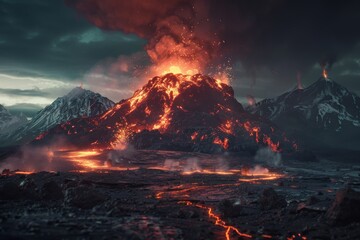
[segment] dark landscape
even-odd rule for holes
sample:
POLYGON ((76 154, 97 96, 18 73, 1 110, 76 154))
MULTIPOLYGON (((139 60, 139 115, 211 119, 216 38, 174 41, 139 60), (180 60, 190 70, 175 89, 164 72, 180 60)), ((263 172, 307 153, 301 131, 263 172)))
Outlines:
POLYGON ((360 23, 360 5, 356 1, 334 2, 253 1, 151 0, 147 1, 81 0, 36 1, 32 2, 0 0, 0 69, 0 239, 226 239, 272 239, 295 240, 324 239, 360 239, 360 96, 359 73, 360 35, 355 29, 360 23))

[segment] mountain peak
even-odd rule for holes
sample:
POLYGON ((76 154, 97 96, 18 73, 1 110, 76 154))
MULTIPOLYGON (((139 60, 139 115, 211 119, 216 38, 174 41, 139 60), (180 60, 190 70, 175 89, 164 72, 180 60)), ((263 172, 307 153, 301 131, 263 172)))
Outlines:
POLYGON ((86 90, 80 87, 76 87, 64 96, 58 98, 52 103, 39 112, 26 125, 18 129, 10 135, 8 137, 2 144, 13 144, 21 141, 25 142, 34 138, 53 127, 56 125, 64 123, 76 118, 85 117, 92 117, 103 113, 114 106, 114 102, 105 97, 102 96, 89 90, 86 90))
POLYGON ((26 123, 27 121, 26 117, 22 115, 14 115, 9 112, 4 106, 0 104, 0 134, 5 134, 18 128, 26 123))
POLYGON ((80 96, 80 95, 88 93, 91 94, 91 93, 95 94, 97 94, 89 90, 87 90, 81 87, 76 87, 72 89, 69 93, 64 96, 64 98, 75 98, 80 96))
POLYGON ((4 106, 0 104, 0 113, 2 113, 9 112, 7 110, 4 106))
POLYGON ((317 81, 300 91, 289 91, 277 97, 269 99, 265 99, 258 103, 252 108, 247 109, 252 113, 256 114, 269 119, 279 125, 283 126, 286 130, 296 132, 301 135, 306 134, 315 138, 316 134, 313 132, 329 133, 334 134, 349 131, 351 132, 360 131, 360 98, 354 93, 350 92, 347 88, 332 80, 322 77, 320 77, 317 81))

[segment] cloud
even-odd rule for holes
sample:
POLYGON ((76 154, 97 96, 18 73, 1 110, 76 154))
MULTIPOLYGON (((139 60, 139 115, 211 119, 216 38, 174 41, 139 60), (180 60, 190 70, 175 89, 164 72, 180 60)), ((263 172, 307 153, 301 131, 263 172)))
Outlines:
POLYGON ((12 97, 13 95, 18 96, 34 96, 45 97, 49 95, 49 94, 45 92, 40 90, 41 89, 28 89, 24 90, 20 89, 4 89, 0 88, 0 94, 3 94, 8 95, 12 97))
POLYGON ((43 106, 38 105, 36 104, 22 103, 18 103, 18 104, 7 106, 6 107, 9 112, 13 114, 18 115, 21 113, 25 115, 26 117, 31 118, 35 116, 37 112, 38 112, 43 109, 43 106))
POLYGON ((45 77, 49 78, 62 79, 62 81, 70 81, 82 78, 84 74, 99 61, 105 58, 112 57, 116 57, 120 54, 129 54, 143 49, 144 41, 136 37, 118 32, 100 30, 77 15, 76 12, 66 6, 61 0, 52 2, 42 1, 8 1, 0 0, 1 8, 0 13, 0 67, 7 69, 15 69, 19 71, 23 69, 31 69, 41 73, 45 77))

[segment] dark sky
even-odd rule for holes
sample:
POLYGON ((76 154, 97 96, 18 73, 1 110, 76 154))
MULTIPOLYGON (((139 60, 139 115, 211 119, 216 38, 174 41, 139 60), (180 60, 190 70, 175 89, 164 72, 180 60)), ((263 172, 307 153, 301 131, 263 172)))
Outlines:
MULTIPOLYGON (((186 6, 194 2, 189 0, 172 0, 163 8, 170 10, 165 13, 147 6, 127 16, 113 17, 120 12, 134 11, 135 4, 125 4, 125 2, 158 3, 165 5, 159 0, 144 1, 134 0, 128 1, 98 0, 73 0, 66 3, 62 0, 0 0, 0 104, 24 106, 46 105, 82 82, 85 87, 101 93, 116 101, 131 96, 132 91, 144 83, 131 73, 132 68, 123 71, 121 63, 125 61, 132 63, 131 67, 138 69, 149 63, 144 47, 148 49, 161 15, 165 18, 169 14, 179 15, 178 7, 186 10, 186 6), (138 26, 132 26, 132 17, 136 18, 149 14, 149 22, 137 22, 138 26), (148 9, 153 9, 156 20, 152 19, 148 9)), ((271 0, 237 1, 195 0, 201 3, 201 18, 192 19, 190 14, 187 24, 193 24, 194 20, 201 22, 200 27, 217 34, 217 39, 223 42, 218 52, 213 52, 211 62, 229 61, 232 68, 232 83, 239 101, 249 94, 258 98, 273 97, 296 86, 296 76, 300 73, 303 84, 306 86, 317 80, 321 73, 320 62, 326 62, 333 66, 329 69, 331 78, 355 92, 360 93, 360 5, 359 1, 299 1, 271 0)), ((209 39, 204 30, 198 40, 203 42, 209 39)))

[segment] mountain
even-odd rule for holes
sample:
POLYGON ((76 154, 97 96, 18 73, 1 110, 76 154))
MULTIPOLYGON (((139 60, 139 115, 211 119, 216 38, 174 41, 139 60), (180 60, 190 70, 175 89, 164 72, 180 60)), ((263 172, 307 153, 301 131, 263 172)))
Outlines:
POLYGON ((27 123, 27 120, 25 116, 21 114, 18 115, 12 114, 6 109, 1 104, 0 106, 0 135, 2 135, 10 132, 13 131, 23 125, 27 123))
POLYGON ((233 89, 219 80, 200 74, 194 75, 168 74, 163 76, 153 78, 140 89, 136 91, 132 97, 118 103, 111 109, 99 116, 88 118, 78 118, 54 128, 37 141, 42 143, 50 142, 55 137, 61 137, 67 140, 67 144, 79 146, 86 148, 105 148, 120 147, 125 142, 129 142, 137 148, 145 149, 161 149, 208 152, 225 151, 236 151, 244 149, 256 149, 260 146, 269 146, 275 151, 293 146, 293 142, 284 138, 283 133, 276 128, 268 121, 245 112, 242 106, 234 97, 233 89))
POLYGON ((251 113, 259 115, 272 121, 286 130, 288 134, 291 134, 302 140, 308 147, 322 147, 329 146, 339 148, 344 148, 359 149, 360 117, 360 98, 356 94, 351 92, 336 82, 327 78, 322 77, 308 87, 303 89, 295 89, 285 93, 275 98, 262 100, 255 105, 246 109, 251 113))
POLYGON ((103 113, 115 105, 114 103, 109 99, 91 91, 76 87, 66 95, 57 99, 50 105, 46 107, 35 115, 26 125, 18 129, 14 132, 5 136, 5 141, 1 141, 1 145, 9 145, 18 144, 32 140, 53 127, 59 124, 67 122, 75 118, 84 117, 92 117, 103 113))

